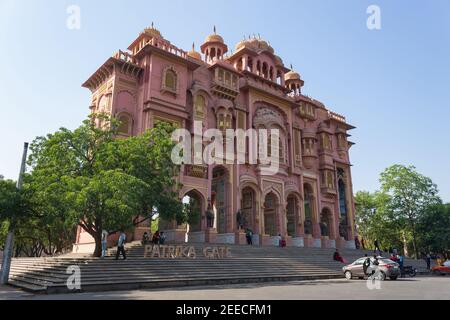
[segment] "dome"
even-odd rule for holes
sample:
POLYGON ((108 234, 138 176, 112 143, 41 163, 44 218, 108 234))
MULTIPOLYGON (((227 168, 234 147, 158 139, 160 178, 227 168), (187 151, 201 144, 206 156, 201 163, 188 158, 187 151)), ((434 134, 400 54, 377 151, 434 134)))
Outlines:
POLYGON ((198 60, 202 60, 201 54, 195 50, 195 45, 193 42, 192 49, 192 50, 187 53, 187 57, 188 56, 192 58, 198 60))
POLYGON ((289 72, 285 74, 285 81, 294 80, 301 80, 301 78, 300 74, 294 71, 292 65, 291 66, 291 71, 289 71, 289 72))
POLYGON ((209 35, 205 40, 205 43, 210 42, 217 42, 224 43, 224 39, 219 35, 215 34, 213 34, 209 35))
POLYGON ((151 26, 152 27, 145 28, 143 32, 142 33, 155 38, 163 38, 160 32, 160 31, 155 28, 154 27, 153 22, 151 26))
POLYGON ((299 73, 292 71, 289 72, 285 74, 285 78, 286 82, 288 80, 300 80, 300 78, 301 78, 299 73))
POLYGON ((253 50, 256 51, 266 50, 274 54, 274 50, 270 45, 269 43, 264 40, 260 39, 258 39, 254 36, 253 38, 245 39, 239 42, 236 46, 236 50, 240 50, 240 49, 245 47, 253 50))

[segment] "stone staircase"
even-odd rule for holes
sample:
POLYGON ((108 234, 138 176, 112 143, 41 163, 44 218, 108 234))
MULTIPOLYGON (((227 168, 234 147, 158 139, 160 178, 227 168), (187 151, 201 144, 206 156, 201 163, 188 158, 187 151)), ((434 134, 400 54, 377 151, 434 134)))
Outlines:
MULTIPOLYGON (((206 244, 196 244, 197 259, 193 260, 181 259, 158 259, 144 258, 144 248, 138 243, 127 244, 127 260, 114 261, 115 250, 110 250, 107 259, 101 259, 86 257, 78 257, 71 255, 55 258, 23 258, 13 259, 10 277, 10 284, 28 291, 36 293, 62 293, 75 292, 68 289, 66 282, 70 275, 66 270, 71 266, 79 266, 81 273, 81 290, 74 291, 100 291, 191 286, 196 285, 219 285, 223 284, 320 279, 342 278, 342 264, 332 260, 334 249, 306 248, 299 248, 257 247, 230 245, 232 258, 213 260, 203 258, 202 251, 206 244)), ((341 250, 341 254, 349 263, 364 255, 363 251, 349 250, 341 250)))

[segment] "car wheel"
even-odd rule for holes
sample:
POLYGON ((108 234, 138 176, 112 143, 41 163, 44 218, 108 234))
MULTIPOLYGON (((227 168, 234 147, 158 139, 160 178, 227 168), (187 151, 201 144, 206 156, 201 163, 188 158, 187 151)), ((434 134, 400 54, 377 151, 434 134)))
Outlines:
POLYGON ((350 271, 346 271, 345 274, 345 278, 348 280, 352 280, 352 273, 350 271))
POLYGON ((394 281, 397 280, 398 277, 396 276, 391 276, 390 279, 394 281))

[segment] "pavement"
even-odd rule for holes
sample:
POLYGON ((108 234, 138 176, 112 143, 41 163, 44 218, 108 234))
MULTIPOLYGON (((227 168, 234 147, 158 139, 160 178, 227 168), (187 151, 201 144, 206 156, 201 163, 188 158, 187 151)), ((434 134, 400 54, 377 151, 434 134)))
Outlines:
POLYGON ((74 294, 50 295, 34 295, 9 287, 0 286, 0 299, 41 300, 122 300, 126 299, 135 300, 320 300, 324 299, 339 300, 450 300, 450 277, 430 277, 421 277, 400 279, 396 281, 385 281, 380 283, 381 287, 369 289, 365 280, 356 280, 348 281, 344 279, 330 280, 304 281, 273 283, 263 283, 239 285, 229 285, 209 287, 196 287, 124 291, 102 292, 93 292, 74 294))

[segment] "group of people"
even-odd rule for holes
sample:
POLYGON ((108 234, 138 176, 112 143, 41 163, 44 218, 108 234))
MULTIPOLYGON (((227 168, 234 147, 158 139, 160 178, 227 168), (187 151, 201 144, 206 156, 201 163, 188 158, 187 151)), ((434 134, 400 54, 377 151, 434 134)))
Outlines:
MULTIPOLYGON (((124 260, 126 260, 125 244, 126 240, 126 234, 124 230, 120 230, 119 237, 117 243, 116 260, 120 259, 119 258, 120 254, 122 254, 124 260)), ((106 257, 107 251, 107 244, 109 233, 108 231, 104 230, 103 229, 101 236, 102 251, 101 256, 102 259, 106 257)))
POLYGON ((164 244, 166 239, 166 235, 161 230, 161 233, 158 229, 153 235, 146 232, 144 232, 141 243, 145 246, 146 245, 151 244, 158 245, 162 245, 164 244))
MULTIPOLYGON (((144 232, 141 243, 144 245, 150 244, 160 245, 164 244, 166 239, 164 232, 157 231, 152 235, 147 232, 144 232)), ((119 237, 117 243, 117 248, 116 255, 115 259, 118 260, 120 255, 122 255, 123 259, 126 260, 125 244, 126 242, 126 234, 124 230, 120 230, 119 237)), ((103 229, 101 237, 102 250, 101 257, 102 259, 106 257, 107 253, 107 243, 109 232, 103 229)))

